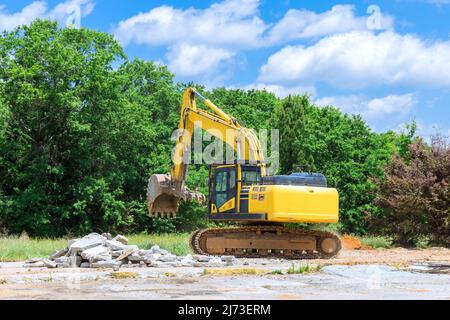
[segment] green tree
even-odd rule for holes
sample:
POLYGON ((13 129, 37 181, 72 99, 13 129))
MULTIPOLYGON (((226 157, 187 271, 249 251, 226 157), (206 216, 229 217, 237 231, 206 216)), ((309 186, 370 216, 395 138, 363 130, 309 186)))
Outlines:
POLYGON ((172 114, 179 100, 170 74, 166 68, 142 61, 127 62, 122 49, 110 35, 86 29, 58 29, 56 23, 38 20, 29 26, 23 26, 0 37, 0 75, 2 116, 8 111, 8 121, 0 145, 0 171, 1 219, 11 232, 27 231, 31 235, 60 235, 69 232, 107 231, 139 229, 146 220, 145 199, 146 181, 151 173, 170 167, 170 132, 176 121, 172 114))
POLYGON ((332 107, 318 107, 312 104, 309 97, 305 96, 288 97, 274 114, 273 123, 280 128, 280 155, 282 172, 284 173, 295 170, 297 164, 313 171, 323 173, 327 178, 329 185, 338 189, 340 197, 340 222, 342 226, 342 231, 362 234, 367 231, 367 218, 378 212, 378 208, 373 204, 374 194, 374 186, 369 177, 382 175, 382 165, 386 164, 394 150, 394 146, 390 135, 380 135, 372 132, 360 116, 350 116, 332 107))

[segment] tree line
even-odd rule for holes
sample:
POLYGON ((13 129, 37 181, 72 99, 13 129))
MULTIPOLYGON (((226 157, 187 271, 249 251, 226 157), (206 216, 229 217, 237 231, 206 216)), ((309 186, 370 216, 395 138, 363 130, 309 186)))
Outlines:
MULTIPOLYGON (((146 184, 150 174, 169 172, 174 142, 169 138, 178 124, 181 95, 184 88, 194 85, 206 96, 250 128, 280 129, 280 173, 289 173, 301 169, 325 173, 330 186, 336 187, 340 194, 340 231, 358 234, 383 233, 395 235, 400 243, 413 243, 418 235, 428 237, 435 243, 448 243, 449 225, 449 148, 444 139, 429 145, 416 135, 414 123, 403 133, 388 132, 380 133, 373 132, 360 116, 345 114, 333 106, 317 107, 308 95, 294 95, 281 99, 268 91, 218 88, 207 90, 199 84, 174 82, 174 77, 165 66, 137 59, 129 60, 120 45, 108 34, 84 28, 78 29, 58 28, 56 22, 37 20, 29 26, 21 26, 10 32, 4 32, 0 38, 0 229, 13 234, 24 231, 34 236, 57 236, 95 231, 124 232, 158 232, 189 231, 207 223, 204 217, 207 208, 191 203, 182 203, 178 218, 170 220, 148 218, 146 210, 146 184)), ((189 170, 188 185, 206 192, 207 167, 203 165, 193 165, 189 170)))

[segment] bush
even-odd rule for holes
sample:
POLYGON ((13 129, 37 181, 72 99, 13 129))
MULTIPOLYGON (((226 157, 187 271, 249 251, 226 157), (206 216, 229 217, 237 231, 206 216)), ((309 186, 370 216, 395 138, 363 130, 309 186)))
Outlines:
POLYGON ((375 223, 380 226, 380 230, 393 235, 397 243, 407 246, 415 245, 425 238, 429 239, 429 244, 450 246, 450 149, 446 139, 438 135, 432 138, 431 145, 427 145, 422 139, 409 145, 408 159, 404 159, 398 153, 384 171, 384 179, 375 180, 378 186, 378 193, 375 202, 383 211, 383 215, 375 219, 375 223))

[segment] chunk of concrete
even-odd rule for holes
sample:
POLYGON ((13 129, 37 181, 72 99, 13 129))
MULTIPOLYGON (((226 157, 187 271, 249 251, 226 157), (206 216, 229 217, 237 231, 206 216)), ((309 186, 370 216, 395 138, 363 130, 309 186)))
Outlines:
POLYGON ((71 263, 72 261, 71 257, 63 256, 64 257, 60 257, 56 259, 55 258, 55 263, 56 263, 58 268, 67 268, 71 267, 71 263))
POLYGON ((27 268, 43 268, 47 266, 45 265, 44 261, 36 261, 38 262, 29 263, 25 263, 23 266, 27 268))
POLYGON ((89 268, 91 267, 91 263, 89 262, 83 262, 80 264, 80 268, 89 268))
POLYGON ((126 247, 127 246, 118 241, 114 240, 106 240, 105 242, 105 246, 109 247, 112 250, 124 250, 126 247))
POLYGON ((44 259, 43 262, 45 266, 45 267, 50 268, 57 268, 57 263, 55 261, 47 260, 49 259, 44 259))
POLYGON ((111 252, 111 256, 114 258, 118 258, 121 254, 122 256, 123 251, 121 250, 116 250, 111 252))
POLYGON ((67 247, 70 248, 72 244, 81 239, 78 238, 76 239, 71 239, 66 242, 68 243, 67 247))
POLYGON ((114 260, 110 259, 110 260, 101 261, 93 263, 91 265, 92 268, 114 268, 121 265, 121 262, 119 261, 114 260))
POLYGON ((99 246, 92 247, 81 252, 81 257, 84 259, 89 260, 95 256, 105 254, 110 254, 110 248, 106 247, 107 246, 97 245, 99 246))
POLYGON ((128 244, 128 240, 125 236, 121 235, 118 235, 112 239, 119 242, 121 242, 121 243, 126 245, 128 244))
POLYGON ((165 263, 167 264, 167 265, 171 267, 181 267, 182 265, 183 264, 179 261, 170 261, 165 263))
POLYGON ((136 245, 125 245, 124 249, 122 250, 126 251, 130 250, 137 251, 139 250, 139 247, 136 245))
POLYGON ((104 237, 108 240, 112 240, 112 237, 110 233, 103 233, 100 235, 104 237))
POLYGON ((96 262, 103 261, 111 260, 112 258, 110 254, 109 253, 105 253, 103 254, 95 255, 89 259, 89 262, 92 263, 96 262))
POLYGON ((41 258, 32 258, 27 260, 24 262, 30 264, 43 261, 43 259, 41 258))
POLYGON ((212 257, 210 261, 207 264, 207 266, 215 267, 219 266, 223 266, 227 264, 220 259, 221 258, 216 257, 212 257))
POLYGON ((195 260, 191 257, 193 256, 189 255, 185 257, 179 261, 181 265, 182 266, 186 267, 190 267, 194 266, 195 262, 195 260))
POLYGON ((164 254, 166 255, 161 255, 158 259, 158 261, 165 262, 173 262, 177 260, 177 256, 172 254, 164 254))
POLYGON ((104 241, 103 237, 99 236, 98 237, 84 238, 81 239, 73 243, 70 247, 71 252, 78 252, 82 251, 99 246, 103 245, 104 241))
POLYGON ((69 249, 67 247, 65 248, 60 250, 56 250, 50 257, 50 260, 55 260, 57 258, 64 256, 68 253, 69 249))
POLYGON ((140 255, 136 252, 128 256, 128 260, 132 262, 138 262, 145 261, 146 259, 145 257, 140 255))
POLYGON ((220 257, 221 261, 226 262, 231 262, 235 260, 235 257, 230 255, 231 256, 226 255, 224 256, 222 256, 220 257))
POLYGON ((150 250, 145 250, 141 249, 137 251, 138 254, 142 256, 145 256, 149 254, 152 254, 152 251, 150 250))
POLYGON ((160 249, 159 245, 155 245, 151 247, 150 250, 152 253, 160 253, 161 249, 160 249))
POLYGON ((210 256, 202 255, 194 255, 193 258, 195 261, 202 262, 208 262, 212 259, 211 258, 210 256))
POLYGON ((153 261, 157 261, 162 255, 158 253, 151 253, 153 254, 149 254, 145 256, 145 262, 147 263, 151 263, 153 261))

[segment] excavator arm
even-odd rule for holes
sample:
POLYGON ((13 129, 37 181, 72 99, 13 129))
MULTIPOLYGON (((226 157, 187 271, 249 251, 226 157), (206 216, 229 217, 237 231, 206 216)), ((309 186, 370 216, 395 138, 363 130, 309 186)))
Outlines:
POLYGON ((179 200, 204 202, 206 197, 202 194, 190 190, 185 186, 194 127, 197 126, 229 145, 236 152, 237 162, 250 162, 261 166, 261 174, 265 176, 265 160, 261 144, 254 131, 244 127, 234 118, 227 114, 209 100, 205 98, 193 88, 189 88, 184 91, 182 101, 176 146, 173 155, 173 162, 170 174, 155 174, 150 177, 147 192, 148 209, 150 216, 161 216, 174 217, 178 209, 179 200), (200 99, 212 112, 197 108, 196 98, 200 99))

